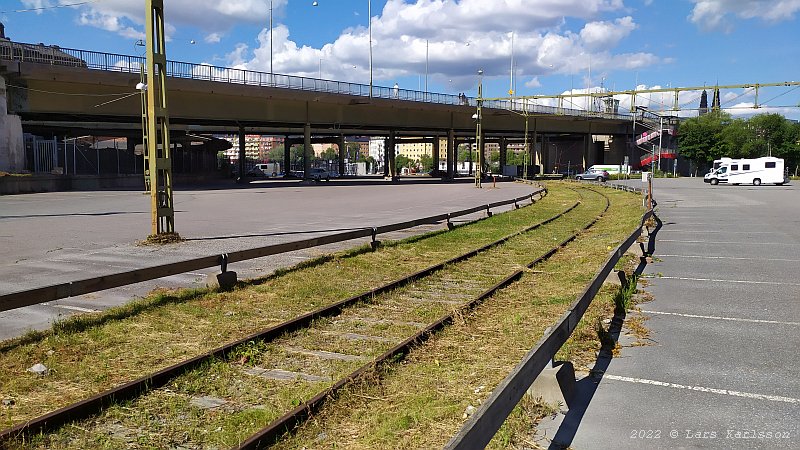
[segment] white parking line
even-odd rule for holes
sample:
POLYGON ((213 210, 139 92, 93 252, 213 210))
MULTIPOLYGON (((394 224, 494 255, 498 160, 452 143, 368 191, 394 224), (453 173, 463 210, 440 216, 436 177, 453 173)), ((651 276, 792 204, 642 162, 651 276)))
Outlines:
POLYGON ((799 244, 783 242, 755 242, 739 241, 735 242, 723 241, 713 241, 691 240, 683 240, 661 239, 657 239, 658 242, 686 243, 699 244, 717 244, 724 245, 722 244, 735 245, 770 245, 793 246, 798 246, 799 244))
POLYGON ((750 393, 731 390, 679 384, 646 379, 605 374, 602 378, 611 380, 658 386, 695 391, 752 399, 795 404, 800 404, 800 399, 788 397, 769 395, 750 393))
POLYGON ((716 316, 712 316, 689 314, 657 311, 645 310, 641 310, 642 313, 661 315, 679 316, 680 317, 706 319, 719 320, 751 323, 772 324, 800 326, 800 322, 792 322, 756 319, 739 318, 716 316))
POLYGON ((706 278, 679 277, 660 276, 650 278, 648 279, 659 280, 663 279, 668 280, 699 281, 710 282, 728 283, 747 284, 765 285, 788 286, 800 286, 800 283, 789 283, 781 282, 761 281, 739 280, 714 279, 706 278))
POLYGON ((92 309, 69 305, 55 304, 44 303, 44 305, 50 306, 56 308, 65 309, 79 312, 90 313, 100 312, 100 310, 92 309))
POLYGON ((654 256, 658 258, 691 258, 700 259, 723 260, 741 260, 752 261, 775 262, 800 262, 800 259, 790 259, 768 258, 759 258, 737 257, 717 256, 691 255, 659 254, 654 256))
POLYGON ((662 232, 699 233, 713 233, 736 234, 776 234, 780 235, 784 233, 777 232, 761 231, 736 231, 714 230, 693 230, 677 229, 663 228, 662 232))

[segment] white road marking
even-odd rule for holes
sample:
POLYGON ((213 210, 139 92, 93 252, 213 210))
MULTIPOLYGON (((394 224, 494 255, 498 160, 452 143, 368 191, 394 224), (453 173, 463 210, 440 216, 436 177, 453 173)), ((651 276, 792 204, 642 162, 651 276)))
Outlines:
POLYGON ((91 313, 100 312, 100 310, 92 309, 69 305, 56 304, 52 304, 44 303, 44 304, 52 307, 64 309, 81 312, 87 313, 91 313))
POLYGON ((768 258, 758 258, 738 257, 716 256, 694 255, 658 254, 654 256, 657 258, 692 258, 701 259, 724 260, 743 260, 752 261, 775 262, 800 262, 800 259, 790 259, 768 258))
POLYGON ((662 232, 669 232, 692 233, 713 233, 736 234, 784 234, 779 232, 759 231, 735 231, 713 230, 694 230, 676 229, 664 228, 662 232))
POLYGON ((679 384, 646 379, 604 374, 602 378, 618 381, 666 387, 724 395, 759 400, 764 400, 794 404, 800 404, 800 399, 788 397, 769 395, 750 393, 731 390, 679 384))
POLYGON ((647 314, 666 315, 693 318, 719 320, 753 323, 772 324, 787 325, 800 326, 800 322, 792 322, 756 319, 739 318, 716 316, 712 316, 689 314, 657 311, 645 310, 640 311, 647 314))
POLYGON ((748 284, 786 286, 800 286, 800 283, 791 283, 779 282, 761 281, 739 280, 713 279, 707 278, 678 277, 663 276, 656 276, 652 277, 648 277, 648 279, 658 280, 659 279, 673 280, 694 281, 729 283, 748 284))
POLYGON ((800 244, 781 242, 754 242, 740 241, 736 242, 718 241, 685 240, 657 239, 658 242, 686 243, 701 244, 724 244, 733 245, 731 244, 740 245, 746 244, 749 245, 771 245, 792 246, 796 246, 800 244))

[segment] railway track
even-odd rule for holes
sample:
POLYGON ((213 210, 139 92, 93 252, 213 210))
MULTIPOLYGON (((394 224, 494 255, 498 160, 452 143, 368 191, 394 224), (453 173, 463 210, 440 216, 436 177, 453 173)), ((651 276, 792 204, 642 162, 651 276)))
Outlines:
POLYGON ((274 442, 318 409, 343 386, 369 376, 376 367, 395 360, 453 320, 454 316, 476 305, 521 276, 524 271, 551 256, 578 236, 581 231, 590 228, 609 207, 609 198, 593 189, 573 189, 581 196, 604 197, 605 207, 594 211, 579 201, 552 217, 494 242, 380 287, 301 316, 212 351, 1 432, 0 444, 10 448, 23 447, 71 448, 129 446, 188 448, 212 447, 261 448, 274 442), (578 229, 562 222, 571 215, 586 216, 587 224, 578 229), (529 254, 530 249, 547 242, 549 246, 533 259, 529 254), (196 435, 186 430, 206 430, 206 435, 196 435))

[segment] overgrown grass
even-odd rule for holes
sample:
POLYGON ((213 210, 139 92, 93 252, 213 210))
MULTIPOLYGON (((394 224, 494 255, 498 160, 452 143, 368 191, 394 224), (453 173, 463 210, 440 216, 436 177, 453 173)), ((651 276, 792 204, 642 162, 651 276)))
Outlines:
MULTIPOLYGON (((334 403, 277 446, 286 449, 313 448, 441 448, 463 423, 468 406, 478 407, 496 385, 517 363, 583 289, 612 248, 636 226, 641 215, 637 195, 606 191, 614 199, 609 215, 592 229, 551 259, 529 272, 518 282, 500 292, 423 346, 416 349, 400 364, 386 369, 374 383, 353 386, 334 403)), ((532 420, 524 402, 514 414, 522 423, 510 420, 490 444, 490 448, 504 448, 523 441, 532 420)), ((601 290, 595 302, 614 306, 614 288, 601 290)), ((598 340, 595 333, 587 339, 598 340)))
MULTIPOLYGON (((415 292, 439 278, 443 286, 451 279, 462 278, 490 285, 533 257, 530 252, 541 252, 564 238, 600 212, 597 204, 571 212, 565 222, 556 222, 536 232, 516 237, 506 245, 485 252, 475 259, 446 269, 423 282, 415 283, 390 295, 378 297, 360 307, 348 309, 343 315, 334 319, 320 319, 313 327, 296 332, 268 344, 254 342, 241 346, 230 358, 231 364, 221 362, 181 376, 165 387, 121 407, 114 407, 99 417, 36 440, 34 446, 45 447, 62 446, 92 448, 102 445, 104 433, 113 426, 124 431, 127 436, 138 435, 138 444, 159 448, 177 443, 190 446, 230 446, 328 385, 414 332, 416 327, 405 325, 392 326, 378 321, 384 317, 403 323, 428 323, 445 314, 448 305, 426 302, 415 305, 409 299, 415 297, 415 292), (269 368, 329 377, 327 381, 306 381, 299 379, 292 382, 260 379, 243 373, 248 368, 269 368), (201 413, 189 401, 190 397, 208 395, 226 399, 225 413, 212 411, 201 413), (291 349, 322 350, 367 358, 357 361, 335 361, 310 358, 291 349), (355 340, 341 337, 344 332, 374 336, 387 341, 355 340), (146 409, 147 415, 124 413, 146 409), (497 266, 489 269, 487 263, 497 266)), ((129 439, 116 437, 118 445, 129 445, 129 439)), ((445 296, 449 293, 439 289, 431 294, 445 296)))
POLYGON ((322 258, 239 287, 231 292, 214 292, 206 290, 158 293, 143 300, 99 314, 78 316, 59 323, 50 330, 31 334, 0 345, 0 398, 15 401, 11 407, 4 407, 0 425, 10 426, 91 395, 332 302, 354 295, 491 241, 549 217, 571 205, 578 198, 573 191, 557 188, 535 206, 497 215, 474 224, 459 227, 452 231, 385 245, 377 252, 368 252, 362 248, 322 258), (37 363, 43 363, 52 370, 48 377, 39 377, 25 370, 37 363))

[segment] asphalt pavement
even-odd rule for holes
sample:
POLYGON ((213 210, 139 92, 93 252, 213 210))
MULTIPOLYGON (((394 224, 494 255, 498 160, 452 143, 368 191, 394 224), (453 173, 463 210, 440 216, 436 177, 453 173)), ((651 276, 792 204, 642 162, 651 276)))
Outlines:
MULTIPOLYGON (((594 375, 578 380, 576 402, 566 414, 543 420, 537 433, 541 443, 552 448, 599 449, 748 448, 800 448, 800 352, 800 182, 784 186, 708 186, 699 178, 655 179, 653 193, 658 202, 657 213, 663 224, 656 236, 654 262, 646 267, 647 290, 655 299, 640 306, 651 334, 646 346, 625 347, 617 358, 598 361, 594 375)), ((622 337, 621 344, 632 343, 631 337, 622 337)))
MULTIPOLYGON (((525 184, 506 182, 476 190, 471 181, 449 183, 426 179, 402 179, 396 183, 366 180, 304 184, 290 181, 257 181, 244 186, 228 185, 175 191, 176 229, 186 241, 164 246, 142 246, 136 244, 150 234, 150 198, 139 191, 75 191, 6 196, 0 196, 0 246, 4 257, 0 264, 0 294, 13 292, 188 259, 303 239, 351 229, 385 225, 463 209, 529 194, 534 188, 525 184)), ((0 313, 0 340, 18 336, 31 329, 45 329, 55 320, 79 313, 104 310, 143 296, 158 287, 174 288, 203 286, 208 274, 219 272, 219 268, 174 276, 0 313)), ((232 264, 228 268, 237 272, 240 279, 254 278, 318 255, 364 244, 365 239, 346 242, 232 264)), ((398 239, 442 228, 444 223, 381 235, 379 239, 398 239)), ((453 222, 469 221, 484 216, 480 213, 459 218, 453 222)))

